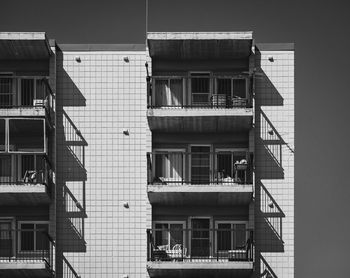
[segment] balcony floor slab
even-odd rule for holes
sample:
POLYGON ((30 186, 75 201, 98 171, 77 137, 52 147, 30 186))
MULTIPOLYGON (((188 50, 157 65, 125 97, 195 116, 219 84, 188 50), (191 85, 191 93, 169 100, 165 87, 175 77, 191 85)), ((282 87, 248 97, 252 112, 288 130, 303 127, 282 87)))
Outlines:
POLYGON ((253 184, 243 185, 238 184, 230 185, 173 185, 148 185, 148 196, 151 204, 168 205, 201 205, 205 204, 210 205, 217 205, 222 206, 235 204, 236 205, 244 205, 250 203, 253 195, 253 184))
POLYGON ((19 184, 2 184, 0 187, 0 204, 4 206, 9 205, 30 205, 49 204, 51 201, 45 185, 43 184, 27 184, 23 185, 19 184))

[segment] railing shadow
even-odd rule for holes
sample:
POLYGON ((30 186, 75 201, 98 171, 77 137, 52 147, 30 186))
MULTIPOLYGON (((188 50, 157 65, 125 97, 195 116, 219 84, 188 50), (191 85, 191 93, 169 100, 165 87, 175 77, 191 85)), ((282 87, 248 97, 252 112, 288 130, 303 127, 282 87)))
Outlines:
POLYGON ((257 277, 266 278, 278 278, 278 277, 267 262, 264 257, 260 254, 258 262, 259 262, 259 276, 257 277))
POLYGON ((62 277, 67 278, 80 278, 80 277, 74 269, 67 259, 63 256, 63 266, 62 277))
POLYGON ((284 172, 282 160, 282 147, 285 143, 281 136, 263 111, 257 107, 256 110, 256 125, 259 132, 256 137, 256 156, 262 158, 263 164, 256 166, 256 171, 260 179, 284 179, 284 172))
POLYGON ((269 78, 261 68, 261 52, 257 49, 255 54, 256 58, 256 62, 255 83, 255 90, 260 92, 259 94, 255 94, 255 105, 260 107, 261 106, 283 106, 284 102, 283 98, 277 89, 269 78))
POLYGON ((85 230, 84 232, 86 213, 86 190, 87 172, 85 166, 85 148, 89 145, 75 123, 69 115, 69 107, 86 106, 86 99, 75 83, 63 67, 63 56, 62 52, 58 51, 57 56, 57 95, 56 102, 57 118, 56 127, 57 161, 57 208, 56 212, 57 216, 57 232, 56 267, 57 277, 70 277, 75 278, 79 277, 73 267, 67 260, 64 254, 74 252, 86 252, 85 230))

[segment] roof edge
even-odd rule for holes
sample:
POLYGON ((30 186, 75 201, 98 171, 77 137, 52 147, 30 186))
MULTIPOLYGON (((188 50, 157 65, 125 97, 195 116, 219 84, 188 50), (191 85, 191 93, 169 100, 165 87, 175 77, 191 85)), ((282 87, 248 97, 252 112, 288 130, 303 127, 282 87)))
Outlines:
POLYGON ((253 31, 239 31, 235 32, 147 32, 147 40, 237 40, 241 39, 252 40, 253 36, 253 31))
POLYGON ((63 51, 146 51, 146 45, 144 44, 58 44, 58 48, 63 51))
POLYGON ((295 44, 293 43, 256 43, 256 47, 261 51, 294 51, 295 49, 295 44))

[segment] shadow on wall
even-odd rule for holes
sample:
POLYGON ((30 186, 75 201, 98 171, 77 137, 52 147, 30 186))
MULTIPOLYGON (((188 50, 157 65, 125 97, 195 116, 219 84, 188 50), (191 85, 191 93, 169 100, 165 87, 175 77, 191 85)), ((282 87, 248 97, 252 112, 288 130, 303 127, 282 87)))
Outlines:
POLYGON ((284 179, 284 171, 282 163, 282 147, 285 143, 281 136, 263 111, 258 107, 256 107, 256 123, 257 129, 261 134, 256 134, 255 138, 256 142, 255 143, 257 147, 256 150, 256 156, 260 158, 263 162, 257 168, 256 172, 260 179, 284 179))
POLYGON ((255 102, 255 106, 283 106, 284 102, 284 99, 262 69, 261 66, 261 54, 259 50, 257 50, 255 56, 256 56, 256 60, 255 85, 255 91, 259 91, 259 95, 256 95, 255 102))
POLYGON ((258 182, 256 185, 256 197, 255 199, 256 215, 260 221, 259 222, 258 231, 259 231, 256 235, 256 239, 258 243, 258 250, 261 252, 284 252, 283 229, 283 219, 285 215, 275 200, 262 183, 258 182))
POLYGON ((69 262, 68 261, 64 256, 62 256, 63 260, 63 266, 62 277, 67 278, 80 278, 80 277, 76 272, 69 262))
POLYGON ((258 261, 259 263, 260 273, 259 277, 266 278, 278 278, 278 277, 274 272, 267 262, 266 261, 262 255, 261 254, 258 261))
POLYGON ((255 224, 256 252, 255 256, 256 262, 256 273, 257 277, 272 278, 278 278, 262 255, 263 252, 278 253, 284 252, 283 229, 283 221, 285 215, 281 208, 272 195, 264 185, 263 180, 283 180, 285 176, 284 172, 283 163, 282 150, 284 145, 288 146, 272 122, 264 112, 264 108, 271 106, 284 106, 284 99, 261 67, 261 53, 257 51, 256 67, 255 96, 255 155, 256 159, 255 164, 255 213, 256 219, 255 224))
POLYGON ((63 57, 62 52, 58 52, 57 57, 57 95, 56 99, 57 121, 56 125, 57 159, 57 214, 56 265, 56 277, 80 277, 73 267, 67 260, 64 255, 65 252, 86 252, 86 243, 84 237, 84 222, 87 217, 86 210, 86 190, 87 172, 85 168, 85 149, 88 145, 83 135, 76 125, 65 111, 65 107, 69 107, 86 106, 86 99, 74 82, 63 68, 63 57))

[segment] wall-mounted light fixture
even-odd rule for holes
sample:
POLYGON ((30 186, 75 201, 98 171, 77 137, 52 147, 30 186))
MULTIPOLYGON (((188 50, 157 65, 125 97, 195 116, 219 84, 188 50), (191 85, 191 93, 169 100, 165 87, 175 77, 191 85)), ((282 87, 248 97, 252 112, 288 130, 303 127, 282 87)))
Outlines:
POLYGON ((274 130, 271 128, 268 129, 268 134, 272 136, 273 134, 274 136, 274 130))
POLYGON ((270 208, 274 208, 274 204, 273 201, 270 201, 268 204, 268 205, 270 208))
POLYGON ((274 62, 274 60, 273 56, 268 56, 268 60, 271 62, 274 62))
POLYGON ((77 208, 82 209, 82 204, 81 206, 80 202, 76 201, 78 202, 75 203, 77 208))
POLYGON ((124 135, 129 136, 129 134, 130 134, 128 129, 124 129, 123 132, 124 135))
POLYGON ((124 208, 129 208, 129 206, 128 202, 124 202, 123 204, 124 208))
POLYGON ((81 62, 81 60, 80 56, 75 56, 75 61, 79 63, 81 62))
POLYGON ((130 57, 127 56, 123 57, 124 62, 129 63, 129 58, 130 57))

